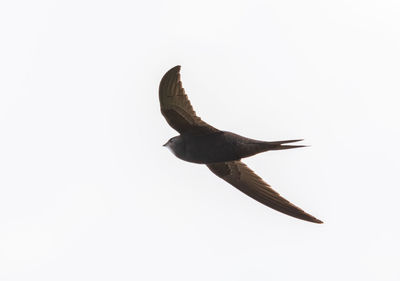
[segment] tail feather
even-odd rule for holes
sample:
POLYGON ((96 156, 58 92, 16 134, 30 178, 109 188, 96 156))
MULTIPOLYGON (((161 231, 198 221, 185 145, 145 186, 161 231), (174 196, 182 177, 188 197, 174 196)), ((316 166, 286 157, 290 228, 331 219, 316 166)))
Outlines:
POLYGON ((269 150, 280 150, 296 148, 307 147, 306 145, 285 145, 283 144, 297 142, 304 140, 302 139, 297 139, 295 140, 286 140, 282 141, 268 142, 269 146, 269 150))
POLYGON ((239 147, 238 152, 239 158, 244 158, 252 156, 262 152, 277 150, 283 150, 297 148, 306 147, 306 145, 286 145, 284 144, 291 143, 302 141, 302 139, 291 140, 277 141, 270 142, 254 140, 250 139, 244 139, 247 141, 240 144, 243 144, 239 147))
POLYGON ((296 142, 303 141, 303 139, 296 139, 294 140, 288 140, 280 141, 268 142, 269 144, 274 145, 279 145, 283 144, 296 142))
POLYGON ((290 149, 294 148, 309 147, 306 145, 277 145, 279 146, 271 147, 270 150, 279 150, 290 149))

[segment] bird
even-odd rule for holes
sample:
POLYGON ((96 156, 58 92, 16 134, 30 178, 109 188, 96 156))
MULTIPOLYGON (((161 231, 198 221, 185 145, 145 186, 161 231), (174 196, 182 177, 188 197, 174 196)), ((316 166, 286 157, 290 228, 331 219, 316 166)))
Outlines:
POLYGON ((247 138, 231 132, 219 130, 207 123, 197 116, 182 85, 180 74, 181 66, 177 65, 165 73, 159 85, 159 99, 161 112, 169 125, 180 134, 171 138, 164 145, 178 158, 185 161, 200 164, 205 164, 213 173, 245 194, 266 206, 285 214, 306 221, 319 224, 323 222, 294 205, 274 191, 269 184, 251 170, 241 159, 249 157, 262 152, 298 148, 305 145, 292 145, 291 143, 302 141, 301 139, 268 142, 247 138))

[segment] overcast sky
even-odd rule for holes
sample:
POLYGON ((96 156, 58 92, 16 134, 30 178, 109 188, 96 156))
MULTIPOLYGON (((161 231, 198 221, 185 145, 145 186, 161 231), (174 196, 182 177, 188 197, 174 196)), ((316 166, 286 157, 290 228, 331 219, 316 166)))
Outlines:
POLYGON ((308 280, 400 280, 400 206, 399 201, 400 111, 400 1, 159 1, 0 1, 0 281, 139 280, 308 280), (326 223, 321 225, 301 221, 274 211, 254 201, 212 174, 205 166, 187 163, 176 158, 161 145, 177 134, 166 122, 159 111, 158 84, 166 70, 181 64, 183 85, 198 115, 215 127, 260 140, 304 139, 309 148, 265 153, 243 161, 284 197, 326 223))

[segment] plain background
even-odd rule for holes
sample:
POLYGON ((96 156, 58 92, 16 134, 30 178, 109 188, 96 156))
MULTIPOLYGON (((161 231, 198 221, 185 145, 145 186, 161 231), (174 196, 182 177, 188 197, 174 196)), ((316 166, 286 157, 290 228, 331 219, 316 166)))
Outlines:
POLYGON ((0 280, 308 280, 400 280, 399 160, 400 152, 399 104, 400 82, 400 1, 80 1, 0 1, 0 280), (163 74, 177 64, 182 65, 183 84, 199 116, 218 128, 263 140, 303 138, 310 148, 261 154, 244 161, 286 198, 325 222, 322 226, 301 221, 274 211, 250 199, 209 172, 206 167, 180 161, 162 146, 175 132, 166 123, 159 111, 158 84, 163 74))

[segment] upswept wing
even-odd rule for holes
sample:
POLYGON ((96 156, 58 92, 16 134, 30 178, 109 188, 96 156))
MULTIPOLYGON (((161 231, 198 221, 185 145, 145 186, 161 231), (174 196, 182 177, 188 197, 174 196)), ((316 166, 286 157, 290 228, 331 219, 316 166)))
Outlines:
POLYGON ((324 223, 321 221, 297 207, 282 197, 267 184, 263 179, 258 176, 241 161, 233 161, 231 162, 226 162, 207 164, 208 168, 215 174, 249 196, 261 203, 278 211, 299 219, 315 223, 324 223))
POLYGON ((159 96, 161 111, 169 125, 181 134, 204 135, 219 132, 219 130, 202 121, 196 114, 185 92, 180 79, 180 66, 178 65, 168 71, 163 77, 160 83, 159 90, 159 96))

